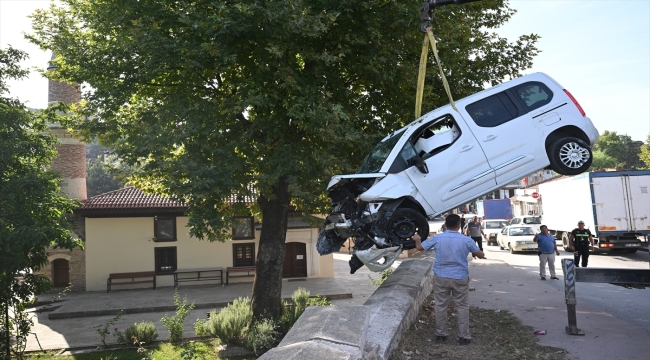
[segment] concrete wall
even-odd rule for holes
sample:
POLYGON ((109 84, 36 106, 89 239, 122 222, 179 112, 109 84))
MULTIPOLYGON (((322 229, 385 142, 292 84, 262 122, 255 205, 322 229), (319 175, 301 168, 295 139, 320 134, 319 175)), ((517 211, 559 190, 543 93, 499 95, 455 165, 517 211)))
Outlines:
MULTIPOLYGON (((106 281, 110 273, 150 271, 155 270, 155 247, 177 247, 177 269, 192 269, 220 267, 224 268, 233 266, 233 244, 242 243, 255 243, 255 255, 259 248, 259 239, 261 231, 255 230, 255 239, 231 241, 223 243, 203 241, 190 237, 187 217, 176 217, 177 242, 153 242, 154 230, 154 217, 132 217, 128 218, 86 218, 86 291, 102 291, 106 289, 106 281)), ((287 242, 303 242, 307 244, 308 277, 333 277, 333 255, 319 257, 315 250, 315 242, 318 236, 318 229, 292 229, 287 232, 287 242)), ((157 286, 173 286, 173 275, 161 275, 156 278, 157 286)), ((252 282, 252 277, 232 278, 230 282, 252 282)), ((184 285, 198 285, 211 283, 203 281, 185 283, 184 285)), ((129 287, 120 285, 119 289, 129 287)))
POLYGON ((340 359, 345 360, 362 360, 389 359, 392 353, 396 349, 405 333, 416 320, 420 308, 433 288, 433 275, 432 268, 435 258, 434 251, 423 252, 418 259, 403 262, 395 271, 373 294, 364 305, 346 306, 310 307, 302 315, 277 347, 264 354, 259 360, 313 359, 318 360, 340 359))

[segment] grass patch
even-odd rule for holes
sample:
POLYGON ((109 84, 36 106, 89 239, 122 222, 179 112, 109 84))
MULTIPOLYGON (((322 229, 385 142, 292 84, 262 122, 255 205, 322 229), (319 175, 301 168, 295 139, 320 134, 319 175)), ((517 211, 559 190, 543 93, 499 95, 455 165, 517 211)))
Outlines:
MULTIPOLYGON (((122 349, 114 350, 98 351, 68 356, 57 356, 53 353, 45 354, 34 354, 24 358, 30 360, 104 360, 141 360, 146 356, 137 352, 136 347, 122 349)), ((169 343, 160 343, 146 349, 153 350, 153 354, 147 357, 150 359, 160 360, 171 359, 181 359, 181 352, 184 350, 182 346, 173 345, 169 343)), ((219 341, 213 340, 214 341, 198 342, 200 341, 190 343, 193 347, 195 359, 216 360, 224 359, 219 357, 218 352, 219 341)), ((255 359, 250 357, 247 359, 255 359)))
POLYGON ((522 324, 520 320, 509 312, 502 310, 498 313, 493 310, 471 307, 470 312, 470 331, 473 341, 468 345, 459 346, 457 338, 458 330, 454 307, 449 306, 448 325, 449 338, 443 343, 439 344, 435 341, 435 314, 432 294, 420 311, 418 320, 411 327, 405 335, 399 346, 393 353, 390 360, 449 359, 497 359, 520 360, 536 359, 551 360, 566 360, 566 351, 559 348, 539 345, 533 328, 522 324))

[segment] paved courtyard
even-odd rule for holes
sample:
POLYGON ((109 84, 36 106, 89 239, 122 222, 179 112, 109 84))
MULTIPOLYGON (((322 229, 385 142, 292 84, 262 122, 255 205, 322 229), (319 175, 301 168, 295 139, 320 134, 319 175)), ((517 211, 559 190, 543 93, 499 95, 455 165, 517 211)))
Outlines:
MULTIPOLYGON (((126 313, 112 326, 122 330, 135 322, 150 321, 156 325, 160 340, 169 339, 169 334, 160 321, 165 312, 173 314, 173 287, 155 289, 121 290, 107 292, 91 292, 69 293, 61 301, 55 304, 58 308, 50 312, 39 313, 31 312, 34 316, 35 324, 32 330, 37 336, 43 349, 54 349, 96 347, 100 344, 100 338, 94 327, 102 324, 111 319, 121 309, 126 313)), ((333 303, 338 305, 363 304, 375 289, 368 275, 375 279, 379 276, 364 267, 353 275, 349 274, 348 262, 350 255, 338 253, 334 255, 335 276, 331 278, 316 278, 303 281, 283 281, 282 297, 289 298, 298 287, 306 287, 312 295, 320 294, 334 298, 333 303)), ((226 286, 215 285, 179 286, 178 293, 198 307, 190 313, 185 322, 185 337, 195 337, 193 325, 197 319, 206 317, 206 313, 220 307, 238 297, 250 297, 253 283, 239 283, 226 286)), ((39 350, 39 346, 34 335, 29 336, 26 350, 39 350)), ((116 338, 109 336, 106 343, 115 343, 116 338)), ((41 301, 48 296, 40 296, 41 301)))

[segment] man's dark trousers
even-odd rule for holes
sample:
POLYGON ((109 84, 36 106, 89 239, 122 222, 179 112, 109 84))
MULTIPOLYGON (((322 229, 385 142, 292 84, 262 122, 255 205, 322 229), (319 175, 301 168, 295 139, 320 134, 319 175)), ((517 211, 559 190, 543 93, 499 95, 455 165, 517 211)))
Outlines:
POLYGON ((581 256, 582 256, 582 267, 587 267, 589 254, 589 246, 587 245, 573 245, 575 246, 574 257, 574 262, 576 267, 580 266, 579 265, 581 256))
POLYGON ((477 244, 477 245, 481 251, 483 251, 482 242, 482 237, 471 237, 477 244))

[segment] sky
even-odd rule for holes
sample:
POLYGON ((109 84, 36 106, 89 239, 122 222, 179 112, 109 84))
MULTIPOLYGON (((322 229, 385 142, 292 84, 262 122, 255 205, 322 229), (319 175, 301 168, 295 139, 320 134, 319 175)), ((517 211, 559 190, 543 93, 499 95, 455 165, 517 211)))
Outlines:
MULTIPOLYGON (((578 101, 601 133, 606 130, 629 135, 632 139, 645 141, 650 133, 650 0, 512 0, 509 5, 518 11, 505 26, 497 30, 500 35, 512 41, 520 35, 534 33, 542 36, 537 46, 542 52, 535 58, 533 67, 522 73, 543 72, 551 76, 570 92, 578 101)), ((51 55, 41 50, 24 39, 23 33, 32 31, 28 16, 36 9, 49 7, 49 0, 0 0, 0 48, 6 48, 9 44, 28 53, 31 57, 23 63, 24 67, 45 67, 51 55)), ((10 82, 10 94, 33 108, 43 108, 47 106, 47 80, 33 70, 29 78, 19 82, 10 82)))

